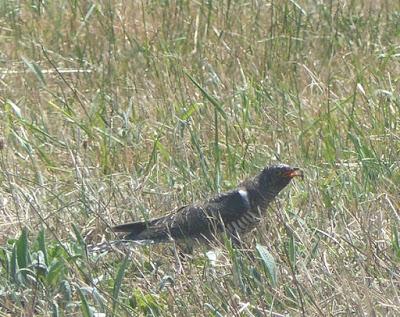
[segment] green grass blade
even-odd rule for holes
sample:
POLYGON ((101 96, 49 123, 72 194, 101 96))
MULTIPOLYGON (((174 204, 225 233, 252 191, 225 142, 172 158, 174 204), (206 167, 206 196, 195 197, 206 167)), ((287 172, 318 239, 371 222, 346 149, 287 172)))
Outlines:
POLYGON ((6 273, 6 279, 9 280, 10 280, 11 276, 11 269, 10 271, 11 265, 11 261, 10 252, 5 248, 0 248, 0 262, 2 265, 6 273))
POLYGON ((187 121, 188 119, 192 117, 193 113, 195 113, 200 105, 199 103, 193 103, 183 114, 179 116, 179 119, 183 121, 187 121))
POLYGON ((292 267, 296 267, 296 244, 294 236, 291 233, 290 235, 287 247, 288 247, 288 250, 289 260, 291 263, 292 267))
POLYGON ((86 245, 86 244, 80 232, 80 231, 76 225, 76 224, 73 223, 72 226, 75 236, 80 246, 84 248, 86 245))
POLYGON ((11 255, 10 262, 10 274, 11 278, 14 283, 18 283, 17 273, 19 268, 18 267, 17 252, 17 248, 16 244, 14 244, 11 255))
POLYGON ((393 225, 392 228, 392 246, 395 256, 398 261, 400 261, 400 237, 398 231, 398 227, 397 227, 393 225))
POLYGON ((15 114, 18 119, 22 119, 22 115, 21 108, 16 104, 12 101, 11 100, 7 100, 5 105, 5 109, 8 109, 7 105, 9 105, 12 109, 13 113, 15 114))
POLYGON ((126 269, 128 265, 130 256, 131 255, 127 254, 124 259, 123 261, 120 265, 114 282, 113 293, 112 315, 115 316, 115 311, 117 307, 118 302, 118 298, 122 283, 123 278, 125 274, 126 269))
POLYGON ((214 96, 213 96, 206 91, 191 75, 185 72, 186 75, 192 82, 202 93, 205 98, 209 101, 211 102, 211 103, 221 115, 224 119, 228 119, 227 118, 226 114, 221 105, 214 96))
POLYGON ((29 61, 27 58, 23 57, 22 58, 23 62, 25 63, 28 68, 32 71, 43 86, 47 85, 43 74, 40 67, 34 62, 33 61, 29 61))

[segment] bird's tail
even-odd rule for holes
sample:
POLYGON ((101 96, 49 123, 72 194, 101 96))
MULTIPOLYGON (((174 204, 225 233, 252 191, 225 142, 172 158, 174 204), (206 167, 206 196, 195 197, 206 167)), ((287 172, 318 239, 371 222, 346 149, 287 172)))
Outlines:
POLYGON ((126 232, 139 234, 145 230, 148 226, 148 222, 130 222, 132 223, 127 223, 115 226, 112 228, 114 232, 126 232))
POLYGON ((141 240, 164 241, 169 239, 168 221, 169 217, 167 216, 160 218, 156 219, 145 222, 134 222, 118 225, 112 228, 114 232, 123 232, 127 233, 123 238, 127 240, 132 240, 136 241, 141 240))

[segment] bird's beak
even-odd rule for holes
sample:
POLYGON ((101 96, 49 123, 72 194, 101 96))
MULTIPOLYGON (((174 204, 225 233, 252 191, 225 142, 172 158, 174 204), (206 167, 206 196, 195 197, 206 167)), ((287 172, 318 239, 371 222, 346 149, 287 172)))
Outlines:
POLYGON ((303 171, 302 171, 298 168, 293 168, 293 169, 287 172, 286 175, 287 177, 292 178, 296 177, 297 176, 302 177, 300 178, 304 179, 304 176, 303 171))

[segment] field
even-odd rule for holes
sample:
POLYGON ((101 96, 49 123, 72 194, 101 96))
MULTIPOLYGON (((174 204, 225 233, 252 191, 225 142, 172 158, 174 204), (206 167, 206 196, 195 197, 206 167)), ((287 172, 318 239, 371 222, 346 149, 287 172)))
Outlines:
POLYGON ((0 316, 400 316, 400 2, 380 0, 309 1, 211 1, 149 1, 0 1, 0 316), (279 162, 299 166, 306 178, 292 182, 269 208, 263 223, 245 238, 246 249, 234 249, 228 240, 198 247, 181 261, 175 256, 175 244, 115 247, 105 253, 88 252, 87 247, 119 238, 110 227, 123 222, 152 218, 235 187, 242 180, 258 173, 264 166, 279 162))

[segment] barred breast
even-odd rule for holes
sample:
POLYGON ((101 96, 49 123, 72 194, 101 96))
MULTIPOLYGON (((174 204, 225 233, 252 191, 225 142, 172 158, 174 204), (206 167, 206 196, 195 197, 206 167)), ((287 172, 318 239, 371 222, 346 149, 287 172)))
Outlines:
MULTIPOLYGON (((236 219, 233 220, 225 224, 227 230, 230 234, 235 235, 240 235, 246 233, 250 231, 257 226, 261 219, 260 214, 255 212, 251 205, 249 198, 248 192, 244 189, 240 189, 238 192, 242 198, 243 204, 247 207, 243 211, 242 215, 236 219)), ((256 211, 259 210, 255 207, 256 211)))

